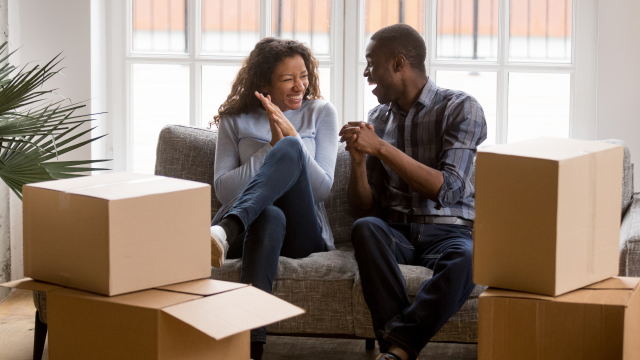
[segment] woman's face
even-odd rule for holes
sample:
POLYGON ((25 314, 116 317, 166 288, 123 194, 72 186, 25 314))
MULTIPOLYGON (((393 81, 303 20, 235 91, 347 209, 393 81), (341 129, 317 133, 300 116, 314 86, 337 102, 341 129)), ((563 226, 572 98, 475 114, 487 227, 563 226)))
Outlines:
POLYGON ((308 72, 303 59, 300 55, 284 59, 276 68, 272 76, 271 83, 264 91, 271 96, 271 101, 281 109, 281 111, 294 110, 300 108, 305 91, 309 84, 308 77, 308 72))

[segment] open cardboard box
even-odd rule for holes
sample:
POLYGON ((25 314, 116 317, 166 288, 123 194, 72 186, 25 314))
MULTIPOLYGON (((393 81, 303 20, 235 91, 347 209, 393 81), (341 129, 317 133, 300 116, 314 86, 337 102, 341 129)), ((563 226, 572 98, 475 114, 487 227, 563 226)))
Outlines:
POLYGON ((0 285, 5 287, 29 290, 46 291, 48 295, 49 358, 53 360, 94 359, 168 359, 249 360, 250 342, 249 330, 302 314, 304 310, 263 291, 247 285, 208 279, 192 281, 118 296, 108 297, 32 280, 28 278, 0 285))
POLYGON ((37 280, 107 295, 116 295, 171 284, 210 277, 210 184, 158 176, 127 173, 110 173, 110 174, 28 184, 23 187, 24 247, 24 275, 37 280))
POLYGON ((494 146, 479 150, 477 154, 475 182, 476 188, 476 217, 474 227, 474 246, 473 263, 474 283, 499 288, 555 296, 607 279, 618 274, 619 254, 620 209, 622 188, 623 148, 618 145, 591 141, 551 138, 541 138, 514 143, 494 146))
POLYGON ((483 360, 493 359, 552 360, 579 359, 583 360, 610 359, 640 359, 640 278, 615 277, 555 298, 527 293, 488 288, 479 298, 479 330, 478 359, 483 360))

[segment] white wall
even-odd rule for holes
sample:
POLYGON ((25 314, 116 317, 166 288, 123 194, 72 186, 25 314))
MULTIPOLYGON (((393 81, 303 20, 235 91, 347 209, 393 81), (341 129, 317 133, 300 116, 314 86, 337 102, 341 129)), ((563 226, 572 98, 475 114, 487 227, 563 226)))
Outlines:
MULTIPOLYGON (((20 48, 12 59, 12 64, 23 64, 34 61, 42 64, 62 52, 64 59, 60 65, 64 69, 61 74, 55 76, 45 84, 47 89, 58 89, 57 92, 73 102, 86 102, 87 107, 78 111, 91 114, 91 30, 90 1, 84 0, 9 0, 9 38, 11 51, 20 48)), ((23 278, 22 215, 22 202, 13 194, 10 199, 11 247, 11 278, 16 279, 23 278)), ((59 158, 63 160, 91 159, 91 146, 85 146, 59 158)), ((86 123, 82 129, 88 129, 91 125, 86 123)))
POLYGON ((632 160, 635 164, 635 192, 640 191, 640 62, 640 0, 600 0, 599 5, 598 67, 597 129, 596 134, 597 139, 608 139, 613 138, 622 139, 630 145, 632 160))

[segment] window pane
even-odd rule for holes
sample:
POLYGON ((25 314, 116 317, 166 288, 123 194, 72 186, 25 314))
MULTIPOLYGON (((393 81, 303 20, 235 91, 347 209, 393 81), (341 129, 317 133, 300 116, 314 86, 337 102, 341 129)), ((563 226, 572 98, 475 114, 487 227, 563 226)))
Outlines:
POLYGON ((518 141, 543 136, 569 138, 570 92, 570 74, 513 73, 509 73, 508 138, 508 142, 518 141))
POLYGON ((436 53, 438 58, 454 58, 465 59, 496 60, 498 51, 498 22, 499 0, 438 0, 437 7, 437 48, 436 53))
POLYGON ((510 5, 511 12, 510 25, 510 59, 518 61, 540 61, 571 62, 572 0, 511 0, 510 5))
POLYGON ((313 51, 315 55, 330 55, 330 50, 331 0, 272 0, 272 33, 274 37, 286 39, 294 39, 307 44, 313 51))
MULTIPOLYGON (((377 86, 375 85, 369 85, 366 78, 362 77, 360 81, 364 82, 363 83, 364 92, 363 103, 363 117, 364 121, 368 121, 368 112, 379 104, 379 103, 375 95, 372 94, 372 90, 377 86)), ((365 70, 362 69, 361 72, 365 70)), ((347 120, 350 121, 352 120, 347 120)))
POLYGON ((365 49, 370 37, 378 30, 387 26, 399 23, 405 23, 411 26, 415 29, 425 38, 425 12, 426 14, 425 0, 365 0, 365 9, 364 36, 362 49, 365 49))
POLYGON ((201 45, 203 54, 221 54, 248 55, 258 41, 260 36, 260 0, 202 0, 201 7, 202 12, 201 16, 202 28, 201 45))
POLYGON ((437 85, 444 88, 464 91, 474 97, 479 103, 483 109, 487 124, 487 138, 482 144, 483 146, 496 144, 496 131, 497 87, 497 73, 493 72, 483 72, 453 71, 437 71, 436 74, 437 85))
POLYGON ((320 91, 322 95, 325 100, 331 100, 331 69, 326 67, 321 67, 318 74, 319 78, 320 91))
POLYGON ((201 110, 202 126, 207 128, 209 121, 213 120, 214 115, 216 115, 220 106, 224 102, 231 91, 232 85, 241 66, 202 66, 202 95, 201 110))
POLYGON ((186 0, 133 0, 133 18, 132 51, 138 53, 187 53, 187 4, 186 0))
POLYGON ((139 173, 153 173, 155 165, 155 156, 157 142, 160 131, 165 125, 172 124, 189 125, 189 65, 168 65, 134 64, 132 68, 132 104, 133 126, 133 171, 139 173))

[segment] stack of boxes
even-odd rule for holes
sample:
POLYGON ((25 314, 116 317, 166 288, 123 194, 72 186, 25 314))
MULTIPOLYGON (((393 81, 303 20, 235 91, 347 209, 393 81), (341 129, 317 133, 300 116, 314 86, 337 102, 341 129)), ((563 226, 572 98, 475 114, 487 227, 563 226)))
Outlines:
POLYGON ((210 237, 209 233, 211 188, 208 184, 157 176, 125 173, 103 175, 31 184, 23 188, 24 257, 25 279, 2 285, 9 287, 48 292, 49 355, 51 359, 249 359, 249 330, 301 314, 303 310, 247 285, 210 280, 210 237))
POLYGON ((495 146, 478 151, 476 163, 476 220, 474 228, 474 249, 473 268, 475 284, 490 286, 481 296, 479 302, 479 359, 640 359, 640 279, 614 277, 618 274, 620 213, 623 154, 623 147, 599 142, 549 138, 542 138, 512 144, 495 146))

